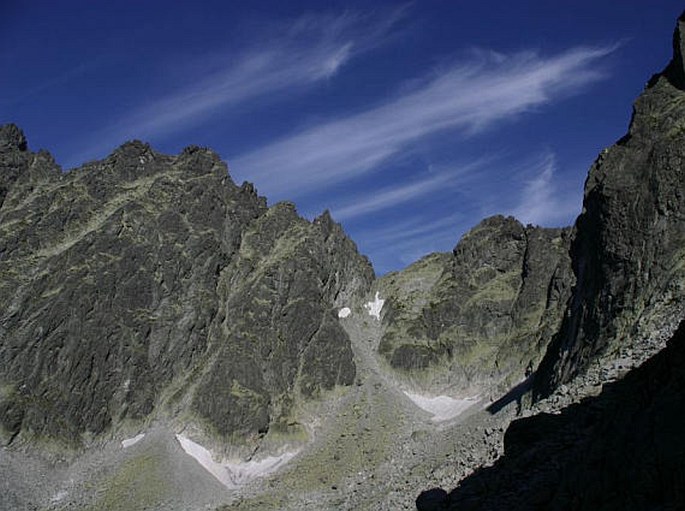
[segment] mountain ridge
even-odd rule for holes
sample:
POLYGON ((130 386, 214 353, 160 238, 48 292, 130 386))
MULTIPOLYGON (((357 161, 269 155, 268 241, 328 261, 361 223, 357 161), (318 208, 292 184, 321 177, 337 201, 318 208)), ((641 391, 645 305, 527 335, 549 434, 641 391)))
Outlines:
MULTIPOLYGON (((240 430, 237 440, 252 430, 256 439, 273 425, 274 413, 286 418, 290 405, 272 402, 271 392, 291 394, 298 379, 304 394, 314 394, 337 383, 311 354, 329 340, 315 335, 322 330, 330 334, 330 353, 341 356, 340 382, 350 384, 354 377, 354 364, 346 336, 333 317, 335 303, 358 293, 374 275, 369 264, 328 216, 311 223, 299 218, 292 205, 281 203, 268 208, 250 184, 234 185, 217 153, 191 145, 174 158, 157 153, 139 141, 126 142, 105 159, 62 174, 47 153, 29 153, 23 132, 13 125, 2 127, 2 159, 11 172, 3 172, 1 219, 3 230, 2 254, 3 349, 2 378, 6 389, 2 401, 4 428, 12 439, 18 434, 18 423, 37 426, 36 434, 59 437, 64 433, 75 446, 84 432, 103 433, 118 413, 140 419, 148 415, 163 396, 163 389, 189 371, 197 360, 210 358, 221 373, 222 357, 237 360, 228 364, 262 366, 254 347, 238 339, 255 335, 292 362, 294 373, 270 373, 269 364, 251 374, 270 374, 268 382, 244 372, 238 387, 257 390, 256 394, 223 397, 247 408, 236 423, 220 421, 222 437, 240 430), (51 394, 55 373, 64 363, 63 374, 75 389, 90 381, 94 386, 86 394, 105 394, 91 418, 72 392, 51 394), (231 309, 236 324, 246 315, 264 314, 265 330, 252 322, 226 332, 218 292, 227 299, 253 303, 231 309), (46 416, 30 404, 35 392, 69 413, 65 425, 57 426, 54 415, 46 416), (287 328, 271 322, 272 314, 319 317, 311 330, 302 330, 309 322, 296 321, 287 328), (226 285, 236 278, 229 272, 252 276, 242 295, 226 285), (267 304, 278 298, 280 312, 264 309, 255 299, 266 292, 267 304), (314 309, 301 311, 297 303, 307 293, 314 293, 314 309), (89 366, 71 366, 94 350, 102 354, 89 366), (298 266, 294 260, 327 261, 336 271, 309 263, 298 266), (216 335, 234 338, 234 343, 214 342, 216 335), (276 275, 289 287, 274 288, 276 275), (35 368, 33 350, 40 352, 41 363, 35 368), (110 372, 111 358, 118 361, 115 373, 110 372), (73 318, 71 327, 61 318, 65 314, 73 318), (42 340, 29 341, 34 329, 42 340), (283 345, 297 348, 295 352, 283 352, 283 345), (60 359, 60 350, 76 350, 60 359), (247 352, 235 352, 241 342, 247 352), (281 346, 278 336, 291 340, 281 346), (43 361, 64 361, 46 366, 43 361), (319 375, 309 382, 310 371, 319 375), (75 339, 88 340, 87 347, 75 339)), ((192 408, 206 418, 220 413, 215 394, 209 401, 198 392, 192 408)), ((212 385, 205 366, 203 384, 212 385)))
MULTIPOLYGON (((327 210, 312 221, 300 217, 293 203, 267 204, 250 183, 234 184, 225 163, 211 150, 191 145, 177 155, 163 155, 142 141, 126 142, 106 158, 63 173, 47 151, 31 152, 24 133, 15 125, 0 126, 0 430, 2 478, 13 507, 58 509, 63 506, 116 509, 139 498, 151 507, 171 506, 168 495, 185 496, 166 466, 189 466, 184 453, 194 449, 200 464, 231 476, 248 473, 246 487, 224 495, 211 478, 212 506, 228 500, 227 509, 392 508, 407 495, 435 475, 452 482, 505 453, 493 468, 465 480, 448 498, 445 491, 417 503, 422 510, 490 506, 473 498, 490 473, 517 482, 520 456, 529 459, 530 438, 542 433, 555 450, 562 443, 552 431, 559 422, 587 447, 586 436, 575 431, 587 416, 604 432, 613 419, 591 410, 624 402, 635 384, 651 378, 670 363, 665 354, 634 369, 663 349, 678 350, 683 330, 675 330, 685 311, 685 69, 683 65, 685 18, 680 16, 674 37, 674 57, 664 71, 652 78, 636 103, 627 135, 600 154, 587 175, 582 213, 573 227, 556 229, 525 226, 512 217, 496 216, 485 219, 466 234, 450 253, 428 255, 405 269, 377 278, 370 263, 327 210), (22 456, 34 463, 36 452, 51 483, 34 498, 29 484, 10 485, 24 474, 22 456), (294 459, 278 478, 250 484, 285 459, 294 459), (160 476, 151 494, 129 483, 152 473, 160 476), (454 416, 434 411, 438 404, 467 412, 454 416), (91 461, 102 453, 114 453, 112 462, 91 461), (573 405, 562 420, 547 417, 573 405), (78 483, 61 478, 65 466, 78 483), (590 412, 574 402, 587 399, 590 412)), ((529 501, 522 486, 522 503, 553 502, 545 482, 549 467, 541 467, 529 501)), ((569 489, 578 480, 569 465, 569 489)))

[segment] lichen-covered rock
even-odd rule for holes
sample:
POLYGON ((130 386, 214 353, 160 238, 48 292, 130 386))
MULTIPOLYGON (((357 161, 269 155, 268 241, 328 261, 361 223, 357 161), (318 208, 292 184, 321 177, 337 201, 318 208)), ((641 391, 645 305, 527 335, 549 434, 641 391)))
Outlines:
POLYGON ((296 395, 311 397, 338 384, 348 385, 354 381, 355 369, 349 338, 338 322, 334 305, 338 295, 353 296, 361 294, 374 278, 369 266, 356 252, 356 248, 329 219, 311 224, 298 216, 292 203, 279 203, 271 208, 246 230, 235 258, 219 275, 218 292, 222 298, 218 318, 210 334, 210 342, 216 345, 214 358, 205 368, 194 398, 194 407, 222 435, 232 434, 239 438, 252 433, 265 434, 273 424, 282 432, 286 427, 296 395), (330 235, 333 229, 337 229, 338 237, 330 235))
POLYGON ((685 299, 685 73, 683 69, 682 48, 685 31, 685 19, 680 17, 674 38, 674 58, 664 72, 652 78, 646 89, 636 102, 628 134, 612 147, 602 152, 590 170, 586 184, 583 211, 575 225, 572 246, 573 270, 578 281, 562 327, 551 346, 536 376, 535 390, 538 397, 547 395, 560 384, 568 381, 585 369, 591 360, 603 354, 616 351, 626 339, 656 329, 664 319, 682 309, 685 299))
POLYGON ((356 374, 349 341, 334 315, 340 297, 361 295, 374 277, 369 263, 327 214, 312 224, 298 217, 293 208, 282 204, 269 208, 251 185, 235 186, 218 156, 205 148, 189 147, 177 156, 165 156, 141 142, 127 142, 108 157, 63 175, 47 152, 31 153, 20 130, 12 125, 0 128, 0 423, 5 442, 18 438, 47 437, 75 446, 91 434, 98 435, 128 420, 140 420, 157 412, 198 424, 225 439, 253 440, 290 416, 292 403, 338 384, 349 384, 356 374))
POLYGON ((394 368, 429 386, 448 385, 476 393, 498 383, 510 383, 523 377, 528 366, 536 364, 543 353, 547 343, 558 326, 571 286, 570 262, 568 258, 568 230, 525 227, 512 217, 495 216, 485 220, 464 236, 451 254, 433 254, 400 272, 386 275, 378 285, 388 300, 383 319, 385 331, 378 350, 394 368))

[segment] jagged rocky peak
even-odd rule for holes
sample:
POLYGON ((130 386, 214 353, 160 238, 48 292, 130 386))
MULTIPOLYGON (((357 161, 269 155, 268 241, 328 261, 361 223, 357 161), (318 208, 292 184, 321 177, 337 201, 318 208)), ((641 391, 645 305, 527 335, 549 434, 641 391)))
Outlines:
POLYGON ((22 130, 14 124, 8 124, 0 126, 0 152, 6 152, 12 149, 17 149, 21 151, 26 151, 28 147, 26 138, 22 130))
POLYGON ((230 179, 227 165, 216 152, 209 148, 193 145, 185 147, 177 158, 177 162, 185 165, 192 170, 196 172, 205 172, 212 171, 216 173, 221 177, 230 179))
POLYGON ((103 160, 90 162, 72 172, 84 174, 84 179, 90 181, 109 182, 115 188, 118 183, 134 181, 138 179, 176 170, 183 171, 194 176, 211 175, 220 182, 221 186, 236 187, 229 174, 227 164, 223 162, 218 154, 211 149, 193 145, 185 148, 178 155, 172 156, 162 154, 157 152, 147 143, 137 140, 131 140, 121 145, 103 160), (95 174, 109 174, 109 180, 100 175, 95 178, 95 174))
MULTIPOLYGON (((0 208, 4 202, 10 188, 23 176, 25 181, 30 178, 24 176, 29 173, 31 158, 31 154, 28 150, 28 145, 23 132, 15 124, 0 125, 0 208)), ((45 165, 39 165, 35 168, 43 168, 45 165)), ((54 160, 48 163, 54 164, 54 160)))
POLYGON ((676 29, 673 59, 663 72, 653 78, 636 102, 628 133, 617 144, 601 153, 589 171, 584 194, 583 211, 575 223, 571 252, 577 283, 560 331, 552 343, 536 377, 536 393, 538 397, 547 395, 558 386, 584 371, 592 360, 631 348, 631 344, 663 330, 665 335, 684 308, 685 298, 685 203, 684 195, 685 169, 685 95, 683 84, 682 36, 685 24, 681 16, 676 29))
POLYGON ((480 394, 521 379, 529 365, 537 363, 544 351, 547 339, 559 324, 562 309, 570 291, 571 279, 568 255, 568 230, 525 227, 513 217, 495 216, 484 220, 465 235, 450 254, 433 254, 400 271, 380 278, 379 287, 387 301, 384 317, 384 331, 379 350, 391 366, 415 381, 420 381, 429 388, 454 387, 465 393, 480 394))
POLYGON ((209 439, 254 447, 272 433, 283 442, 290 432, 301 438, 296 412, 300 401, 324 396, 327 389, 351 383, 356 372, 349 339, 334 314, 339 296, 365 292, 374 276, 367 260, 358 254, 354 245, 334 224, 325 235, 320 225, 300 218, 293 205, 279 204, 269 208, 251 184, 234 185, 223 162, 212 150, 191 146, 176 156, 163 155, 140 141, 127 142, 107 157, 64 174, 32 173, 24 184, 15 177, 45 155, 21 152, 22 132, 12 126, 2 128, 3 139, 12 141, 8 156, 0 159, 3 197, 0 209, 0 429, 4 442, 29 442, 37 437, 76 446, 84 441, 157 416, 166 418, 174 428, 194 427, 209 439))
POLYGON ((324 237, 328 238, 332 236, 338 235, 343 232, 342 227, 334 221, 329 210, 327 208, 322 214, 315 218, 313 223, 319 227, 324 237))
POLYGON ((116 149, 112 154, 130 155, 135 156, 143 154, 152 150, 151 146, 147 143, 137 139, 133 139, 125 142, 116 149))
POLYGON ((333 275, 327 284, 327 288, 337 308, 350 307, 368 290, 375 279, 375 273, 369 259, 360 253, 356 244, 345 232, 342 226, 334 220, 329 211, 325 210, 321 215, 314 220, 313 224, 319 231, 327 248, 327 256, 335 261, 335 266, 341 269, 340 273, 333 275))

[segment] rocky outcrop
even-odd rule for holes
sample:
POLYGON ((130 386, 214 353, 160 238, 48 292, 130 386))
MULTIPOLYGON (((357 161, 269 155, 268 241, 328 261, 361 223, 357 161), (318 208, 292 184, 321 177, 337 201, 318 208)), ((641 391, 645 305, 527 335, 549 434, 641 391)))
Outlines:
POLYGON ((433 254, 397 273, 389 274, 380 280, 379 287, 387 302, 383 320, 386 329, 378 349, 391 366, 424 385, 458 387, 465 392, 478 393, 498 383, 507 385, 526 376, 526 369, 538 363, 549 340, 558 327, 572 284, 568 253, 569 233, 567 229, 548 229, 530 226, 525 227, 512 217, 495 216, 485 220, 464 236, 451 254, 433 254))
POLYGON ((58 440, 72 446, 131 421, 163 415, 183 423, 198 423, 208 434, 236 442, 254 442, 276 426, 296 422, 292 405, 339 384, 350 384, 356 369, 347 336, 334 317, 336 304, 366 291, 374 275, 368 262, 327 214, 312 223, 300 218, 291 205, 279 204, 269 208, 250 184, 235 185, 215 152, 191 146, 175 157, 159 154, 146 144, 135 141, 124 144, 109 157, 64 174, 46 152, 31 153, 19 128, 11 125, 0 128, 0 420, 4 440, 40 438, 58 440))
POLYGON ((348 385, 354 381, 355 365, 348 336, 338 322, 336 304, 361 294, 374 277, 367 262, 358 255, 354 245, 326 213, 312 224, 298 216, 292 203, 281 203, 271 208, 246 229, 237 254, 219 275, 217 293, 221 297, 218 316, 208 337, 215 345, 212 359, 203 365, 204 375, 200 378, 193 406, 222 436, 231 435, 236 443, 250 434, 264 434, 272 427, 280 434, 287 433, 292 426, 298 427, 291 413, 297 396, 313 397, 337 384, 348 385))
POLYGON ((669 316, 678 315, 685 302, 685 164, 685 84, 682 55, 682 39, 685 32, 685 19, 681 17, 674 38, 674 58, 664 72, 654 77, 635 104, 628 134, 612 147, 602 152, 591 168, 586 183, 583 210, 575 225, 571 253, 577 283, 560 331, 551 344, 536 376, 535 391, 538 398, 548 395, 560 384, 568 381, 586 369, 590 361, 600 356, 617 352, 626 343, 658 328, 669 316))

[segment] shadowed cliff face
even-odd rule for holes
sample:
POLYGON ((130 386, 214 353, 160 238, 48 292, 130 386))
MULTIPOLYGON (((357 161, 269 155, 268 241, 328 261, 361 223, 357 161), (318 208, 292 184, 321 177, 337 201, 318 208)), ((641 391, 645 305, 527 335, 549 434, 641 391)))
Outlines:
POLYGON ((577 283, 562 326, 543 361, 536 377, 535 390, 538 397, 548 395, 558 385, 568 381, 585 369, 590 361, 599 355, 616 350, 625 338, 656 329, 664 318, 682 309, 685 295, 685 145, 685 86, 682 55, 682 40, 685 23, 681 17, 674 38, 674 58, 663 74, 655 76, 636 102, 628 134, 612 147, 602 152, 590 170, 586 184, 583 211, 575 224, 571 253, 577 283))
POLYGON ((312 224, 298 217, 292 206, 282 204, 269 208, 248 183, 238 188, 229 178, 226 166, 209 150, 191 146, 177 156, 161 155, 139 141, 125 144, 107 158, 63 175, 48 153, 30 153, 21 130, 11 125, 0 128, 0 418, 5 442, 14 438, 51 437, 76 446, 85 434, 99 434, 127 420, 139 420, 161 411, 202 425, 221 438, 248 441, 291 419, 292 404, 339 384, 349 384, 356 374, 349 341, 333 315, 336 303, 363 293, 374 277, 370 265, 327 213, 312 224))
POLYGON ((549 340, 558 327, 571 288, 572 278, 568 254, 569 234, 568 229, 547 229, 521 225, 515 218, 496 216, 485 220, 465 235, 451 254, 433 254, 399 272, 387 275, 380 280, 379 286, 388 301, 383 320, 385 331, 379 349, 393 368, 427 385, 438 384, 456 386, 467 392, 476 393, 498 383, 508 385, 524 377, 527 367, 537 365, 549 340))

